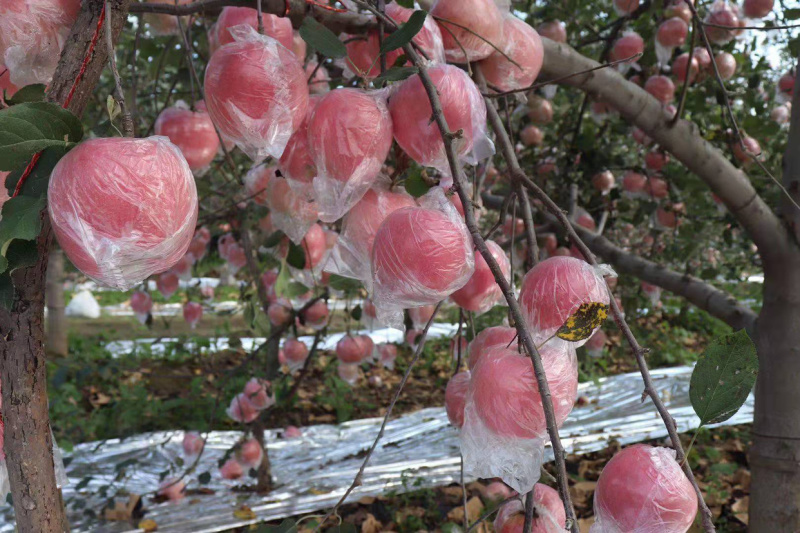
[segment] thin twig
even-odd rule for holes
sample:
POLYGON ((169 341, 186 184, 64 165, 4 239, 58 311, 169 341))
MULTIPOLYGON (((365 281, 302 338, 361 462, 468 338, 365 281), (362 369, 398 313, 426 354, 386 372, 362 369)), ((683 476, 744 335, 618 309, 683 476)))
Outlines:
POLYGON ((642 52, 623 59, 610 62, 582 71, 577 72, 554 79, 533 84, 527 87, 506 91, 494 93, 483 93, 484 98, 497 98, 516 93, 527 92, 549 85, 562 83, 561 82, 574 77, 590 73, 595 71, 614 66, 621 63, 629 62, 642 56, 642 52))
MULTIPOLYGON (((498 53, 511 63, 521 70, 523 70, 522 66, 512 58, 504 51, 496 45, 478 33, 466 26, 445 18, 431 15, 439 24, 440 27, 449 24, 457 27, 473 35, 489 45, 498 53)), ((469 62, 469 58, 467 54, 464 55, 468 63, 469 62)))
POLYGON ((509 497, 502 501, 493 509, 487 512, 482 515, 473 523, 465 530, 465 533, 469 533, 500 510, 503 506, 514 501, 520 501, 520 496, 515 494, 515 495, 509 497))
POLYGON ((418 344, 413 357, 402 379, 388 408, 378 433, 367 453, 353 481, 343 495, 331 510, 323 518, 313 531, 317 533, 330 517, 337 513, 339 508, 346 500, 355 488, 359 486, 363 483, 363 476, 365 469, 384 434, 387 423, 407 381, 416 363, 419 359, 426 341, 427 334, 443 302, 440 301, 436 306, 431 316, 422 332, 417 339, 418 344))
POLYGON ((676 112, 670 124, 670 125, 674 125, 677 121, 681 119, 684 111, 686 98, 688 94, 688 88, 692 80, 692 71, 691 67, 694 56, 697 30, 697 24, 694 20, 691 29, 691 34, 689 46, 689 54, 686 69, 685 78, 682 87, 676 112))
MULTIPOLYGON (((119 72, 116 63, 116 53, 113 41, 111 16, 113 11, 109 8, 108 0, 105 0, 105 27, 106 43, 110 68, 114 79, 115 88, 114 93, 114 99, 120 108, 121 118, 123 133, 125 137, 134 137, 134 124, 126 105, 119 72)), ((109 115, 110 122, 114 118, 109 115)))

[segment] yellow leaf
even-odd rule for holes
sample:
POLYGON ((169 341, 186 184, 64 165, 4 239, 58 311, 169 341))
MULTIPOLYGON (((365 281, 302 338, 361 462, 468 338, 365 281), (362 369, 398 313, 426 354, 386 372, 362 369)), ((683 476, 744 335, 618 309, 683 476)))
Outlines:
POLYGON ((590 337, 595 329, 607 318, 608 314, 609 306, 605 304, 597 302, 589 302, 581 305, 567 320, 555 334, 560 338, 572 342, 576 342, 584 340, 590 337))
POLYGON ((256 519, 256 514, 252 510, 252 509, 245 505, 235 510, 233 514, 237 519, 244 520, 252 520, 256 519))
POLYGON ((158 527, 156 522, 151 519, 147 519, 142 521, 138 524, 138 528, 148 533, 157 531, 158 527))

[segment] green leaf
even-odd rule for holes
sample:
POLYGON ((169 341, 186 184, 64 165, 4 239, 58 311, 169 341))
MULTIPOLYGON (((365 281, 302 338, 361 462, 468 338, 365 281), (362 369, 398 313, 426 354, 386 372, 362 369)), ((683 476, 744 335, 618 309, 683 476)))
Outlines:
POLYGON ((356 291, 362 287, 361 282, 355 279, 349 278, 336 274, 330 274, 329 283, 330 288, 338 291, 342 291, 347 293, 356 291))
POLYGON ((13 239, 32 240, 37 237, 41 229, 40 213, 44 208, 46 203, 44 198, 36 198, 24 196, 18 196, 7 201, 2 208, 2 219, 0 219, 0 245, 4 254, 8 242, 13 239))
POLYGON ((396 0, 396 3, 401 6, 407 8, 413 9, 414 7, 414 0, 396 0))
POLYGON ((302 247, 290 242, 289 247, 288 253, 286 258, 286 262, 291 266, 298 269, 304 269, 306 262, 306 256, 302 247))
POLYGON ((729 419, 738 411, 746 400, 755 383, 758 372, 758 359, 755 346, 745 331, 741 330, 712 341, 700 357, 693 371, 690 383, 690 399, 695 412, 701 420, 701 425, 715 424, 729 419))
POLYGON ((287 266, 287 262, 285 259, 282 265, 278 277, 275 283, 275 292, 277 296, 291 299, 306 293, 310 289, 301 283, 292 281, 290 272, 287 266))
POLYGON ((29 267, 37 263, 38 257, 37 241, 15 240, 10 243, 6 252, 7 268, 9 273, 21 268, 29 267))
POLYGON ((404 183, 407 192, 412 196, 416 198, 421 197, 429 191, 430 185, 426 183, 422 176, 421 169, 415 167, 410 169, 404 183))
POLYGON ((198 476, 198 480, 200 484, 205 484, 203 485, 210 483, 211 479, 211 474, 207 471, 202 473, 198 476))
POLYGON ((789 9, 785 9, 784 12, 784 17, 788 20, 795 20, 800 19, 800 8, 793 8, 789 9))
POLYGON ((258 529, 257 533, 296 533, 298 529, 296 522, 290 519, 285 519, 280 525, 276 526, 263 525, 258 529))
POLYGON ((30 102, 40 102, 44 100, 45 96, 45 85, 41 84, 36 84, 23 87, 16 92, 12 98, 6 98, 7 104, 12 106, 30 102))
POLYGON ((360 321, 363 314, 363 310, 361 306, 362 305, 357 305, 350 313, 352 318, 357 321, 360 321))
POLYGON ((422 28, 425 22, 427 15, 426 11, 416 10, 410 17, 406 23, 402 24, 399 28, 384 39, 380 51, 382 55, 402 47, 409 43, 417 34, 422 28))
MULTIPOLYGON (((60 146, 45 149, 31 172, 26 179, 20 191, 20 195, 39 198, 46 196, 51 173, 57 163, 66 153, 66 147, 60 146)), ((25 165, 10 173, 6 180, 6 185, 11 196, 22 174, 27 166, 27 162, 25 165)))
POLYGON ((311 47, 325 56, 333 58, 344 58, 347 54, 347 50, 345 46, 332 31, 318 22, 312 17, 306 17, 299 31, 301 38, 311 47))
POLYGON ((280 243, 284 236, 284 232, 277 230, 268 236, 263 245, 267 248, 271 248, 276 246, 280 243))
POLYGON ((385 71, 377 77, 375 79, 375 83, 379 85, 386 82, 392 82, 404 80, 418 72, 417 67, 394 67, 385 71))
POLYGON ((56 146, 70 148, 82 138, 82 129, 80 121, 73 114, 57 105, 49 102, 36 102, 16 105, 0 111, 0 171, 11 171, 28 163, 34 154, 46 148, 56 146))

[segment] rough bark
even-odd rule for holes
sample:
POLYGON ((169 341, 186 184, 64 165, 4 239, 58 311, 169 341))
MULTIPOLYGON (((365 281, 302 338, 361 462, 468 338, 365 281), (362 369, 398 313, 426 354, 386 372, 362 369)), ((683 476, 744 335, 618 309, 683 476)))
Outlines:
MULTIPOLYGON (((779 531, 800 531, 800 387, 797 380, 800 375, 800 266, 800 251, 795 245, 781 250, 775 260, 765 261, 765 282, 763 294, 763 306, 758 323, 757 347, 761 365, 756 389, 753 444, 749 452, 749 459, 752 475, 749 530, 755 533, 769 533, 779 531)), ((784 156, 783 182, 789 193, 797 198, 800 176, 800 91, 796 89, 794 94, 791 120, 786 152, 784 156)), ((783 207, 783 218, 797 235, 800 215, 787 198, 783 207)))
POLYGON ((47 331, 46 350, 48 354, 65 357, 68 351, 67 326, 65 312, 65 303, 63 286, 64 268, 63 251, 59 248, 55 247, 50 251, 45 294, 47 310, 47 331))
POLYGON ((617 273, 631 275, 639 279, 667 290, 684 298, 697 307, 722 320, 736 330, 747 329, 750 334, 754 334, 757 315, 730 295, 693 276, 678 273, 656 263, 630 253, 616 246, 604 237, 577 225, 573 225, 582 240, 593 252, 615 268, 617 273))
MULTIPOLYGON (((44 299, 47 262, 52 240, 52 232, 47 215, 42 212, 42 233, 37 240, 38 261, 34 266, 16 271, 13 275, 15 285, 18 289, 11 312, 0 311, 0 378, 3 383, 3 416, 5 423, 5 449, 18 530, 22 533, 61 533, 66 522, 63 507, 55 478, 47 399, 46 360, 44 350, 44 299)), ((81 11, 64 48, 59 64, 48 92, 48 99, 58 103, 65 102, 91 42, 103 4, 102 0, 84 0, 81 11)), ((81 114, 99 77, 106 59, 104 47, 98 45, 68 108, 77 115, 81 114)), ((118 35, 124 23, 128 0, 110 1, 114 13, 114 36, 118 35)))
MULTIPOLYGON (((612 68, 606 68, 564 79, 559 84, 575 87, 608 104, 619 112, 627 122, 638 127, 706 183, 723 202, 758 247, 761 255, 766 261, 768 255, 786 248, 793 242, 780 220, 754 189, 747 175, 732 164, 726 156, 702 137, 696 125, 686 120, 671 124, 672 116, 666 112, 659 102, 640 87, 628 81, 612 68)), ((597 62, 582 55, 566 45, 542 38, 545 53, 542 74, 543 79, 554 79, 598 67, 597 62)))

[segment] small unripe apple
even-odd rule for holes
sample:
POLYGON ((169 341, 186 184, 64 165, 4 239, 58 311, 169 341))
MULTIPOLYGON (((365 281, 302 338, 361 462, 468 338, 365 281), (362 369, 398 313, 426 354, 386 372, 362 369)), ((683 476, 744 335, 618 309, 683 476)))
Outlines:
POLYGON ((220 469, 220 474, 223 479, 231 480, 235 480, 241 478, 244 474, 244 470, 241 464, 235 459, 231 458, 223 464, 223 465, 220 469))

